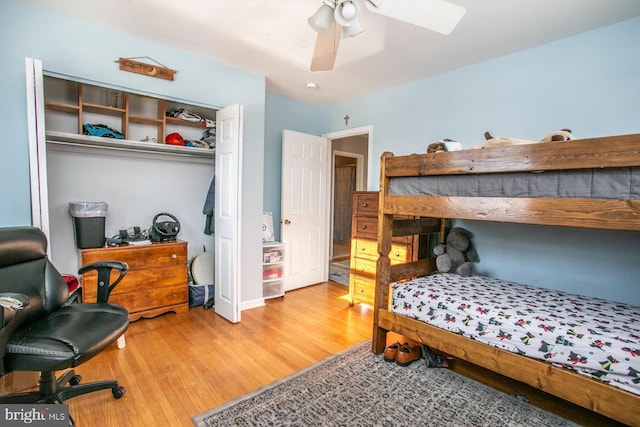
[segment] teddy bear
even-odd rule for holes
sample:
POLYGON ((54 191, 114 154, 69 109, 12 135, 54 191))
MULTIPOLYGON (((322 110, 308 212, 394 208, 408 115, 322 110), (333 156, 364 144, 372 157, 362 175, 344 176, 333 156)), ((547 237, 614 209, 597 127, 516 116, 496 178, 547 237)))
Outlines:
POLYGON ((436 256, 436 267, 438 272, 445 273, 445 272, 456 273, 462 276, 470 276, 473 271, 472 262, 477 262, 478 258, 477 253, 473 245, 471 240, 473 236, 471 232, 461 227, 454 227, 448 233, 444 244, 440 244, 434 248, 433 252, 436 256))

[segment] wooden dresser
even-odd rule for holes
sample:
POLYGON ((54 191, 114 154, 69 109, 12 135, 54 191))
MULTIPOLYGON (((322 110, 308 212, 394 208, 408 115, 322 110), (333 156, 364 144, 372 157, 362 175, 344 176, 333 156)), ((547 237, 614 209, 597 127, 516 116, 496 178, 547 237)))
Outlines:
MULTIPOLYGON (((378 258, 377 245, 378 211, 378 192, 353 192, 353 207, 349 293, 351 306, 358 302, 374 305, 376 263, 378 258)), ((407 262, 427 257, 427 236, 417 236, 410 236, 394 237, 391 251, 389 255, 391 265, 407 262)))
MULTIPOLYGON (((142 317, 147 318, 171 311, 176 312, 188 311, 188 275, 187 242, 178 241, 156 243, 141 246, 129 245, 114 247, 81 250, 81 266, 92 262, 108 260, 124 261, 128 264, 129 270, 126 276, 116 287, 110 295, 109 301, 124 307, 129 311, 129 321, 135 321, 142 317)), ((83 275, 83 299, 88 302, 95 302, 97 275, 94 271, 83 275)))

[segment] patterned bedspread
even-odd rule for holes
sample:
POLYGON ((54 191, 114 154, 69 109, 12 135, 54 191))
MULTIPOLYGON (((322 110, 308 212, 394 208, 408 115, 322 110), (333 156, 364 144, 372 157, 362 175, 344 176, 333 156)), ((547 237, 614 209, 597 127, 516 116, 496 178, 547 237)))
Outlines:
POLYGON ((464 277, 454 274, 436 274, 415 279, 409 282, 392 284, 392 311, 411 317, 450 331, 499 348, 563 366, 636 394, 640 394, 640 307, 540 288, 479 276, 464 277))

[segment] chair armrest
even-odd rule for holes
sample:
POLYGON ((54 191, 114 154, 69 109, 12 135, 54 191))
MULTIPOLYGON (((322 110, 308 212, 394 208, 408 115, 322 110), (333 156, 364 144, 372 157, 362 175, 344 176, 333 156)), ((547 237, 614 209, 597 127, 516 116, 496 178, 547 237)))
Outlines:
POLYGON ((111 292, 115 287, 124 277, 128 271, 128 267, 127 263, 119 261, 99 261, 82 266, 78 271, 81 275, 89 271, 96 270, 98 275, 97 282, 97 302, 108 302, 108 299, 111 292), (118 271, 119 275, 111 284, 111 272, 114 270, 118 271))
POLYGON ((6 346, 10 336, 20 325, 24 319, 23 309, 29 305, 29 296, 19 293, 7 293, 0 293, 0 376, 5 375, 4 360, 3 360, 6 350, 6 346), (4 323, 4 313, 5 309, 11 310, 16 312, 6 325, 4 323))
POLYGON ((19 293, 0 293, 0 306, 7 309, 11 309, 17 311, 24 309, 28 304, 29 299, 26 295, 19 293))
MULTIPOLYGON (((5 292, 6 293, 0 293, 0 330, 4 329, 6 325, 4 323, 4 313, 5 309, 14 310, 12 311, 18 312, 22 311, 29 303, 29 298, 26 294, 5 292)), ((9 324, 18 316, 13 316, 13 318, 9 320, 9 324)))

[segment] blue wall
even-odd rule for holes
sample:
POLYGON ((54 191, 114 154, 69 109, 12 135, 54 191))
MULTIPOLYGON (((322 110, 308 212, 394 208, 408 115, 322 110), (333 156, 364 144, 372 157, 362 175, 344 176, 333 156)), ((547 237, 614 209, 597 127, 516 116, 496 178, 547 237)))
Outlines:
MULTIPOLYGON (((495 136, 509 136, 537 140, 549 131, 569 127, 577 137, 640 133, 640 17, 621 23, 384 91, 329 107, 324 132, 343 128, 342 116, 350 114, 350 127, 373 125, 375 136, 372 157, 369 164, 368 189, 377 190, 379 186, 379 158, 383 151, 392 151, 397 154, 424 153, 428 144, 442 138, 456 139, 467 147, 484 143, 483 133, 488 130, 495 136)), ((479 273, 541 286, 561 289, 640 305, 640 233, 466 222, 461 224, 474 232, 481 261, 476 267, 479 273)))

